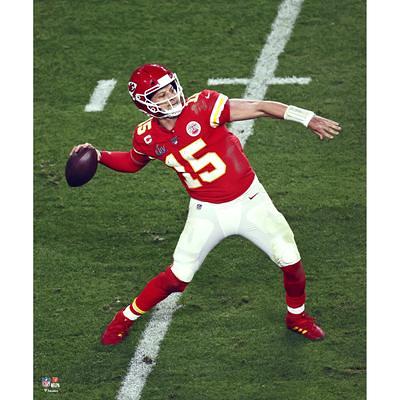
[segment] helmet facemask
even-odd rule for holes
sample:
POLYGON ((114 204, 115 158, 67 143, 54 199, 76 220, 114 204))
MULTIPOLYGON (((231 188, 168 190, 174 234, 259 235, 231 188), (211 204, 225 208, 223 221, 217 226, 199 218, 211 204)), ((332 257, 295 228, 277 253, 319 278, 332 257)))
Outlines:
POLYGON ((169 75, 167 74, 158 80, 156 84, 147 90, 142 94, 138 93, 134 95, 134 100, 145 106, 148 112, 141 110, 144 112, 152 116, 159 118, 170 118, 177 117, 182 111, 185 104, 185 100, 182 88, 176 75, 176 74, 169 75), (155 93, 169 84, 171 84, 175 91, 175 95, 157 102, 153 102, 152 98, 155 93), (163 109, 160 105, 168 105, 170 109, 163 109), (178 103, 174 105, 172 103, 173 99, 178 99, 178 103))

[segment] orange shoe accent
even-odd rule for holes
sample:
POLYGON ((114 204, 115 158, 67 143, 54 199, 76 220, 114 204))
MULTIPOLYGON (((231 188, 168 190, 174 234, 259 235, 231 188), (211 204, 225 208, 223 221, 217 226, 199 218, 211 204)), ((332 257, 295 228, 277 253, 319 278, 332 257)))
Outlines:
POLYGON ((130 320, 124 316, 123 312, 125 307, 117 312, 113 319, 107 326, 101 338, 101 343, 104 345, 114 345, 120 343, 128 334, 132 326, 134 321, 130 320))
POLYGON ((304 313, 298 315, 292 314, 288 312, 286 316, 286 325, 288 329, 292 330, 297 333, 302 335, 306 338, 312 340, 320 340, 324 338, 325 334, 321 327, 316 324, 314 318, 310 317, 307 313, 303 312, 304 313))

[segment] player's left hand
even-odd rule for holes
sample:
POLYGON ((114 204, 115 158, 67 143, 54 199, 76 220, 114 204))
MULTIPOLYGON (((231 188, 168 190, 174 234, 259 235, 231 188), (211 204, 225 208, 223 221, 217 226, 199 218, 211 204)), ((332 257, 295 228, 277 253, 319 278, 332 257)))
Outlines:
POLYGON ((308 127, 313 133, 319 136, 321 140, 325 139, 332 139, 336 136, 341 132, 341 126, 336 122, 316 115, 309 121, 308 127))

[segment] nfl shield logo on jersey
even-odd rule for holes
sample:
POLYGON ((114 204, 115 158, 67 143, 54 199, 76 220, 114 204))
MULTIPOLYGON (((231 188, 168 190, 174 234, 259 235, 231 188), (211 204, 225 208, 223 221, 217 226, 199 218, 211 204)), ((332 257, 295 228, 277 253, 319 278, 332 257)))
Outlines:
POLYGON ((195 136, 199 135, 201 131, 201 127, 199 123, 196 121, 191 121, 187 124, 186 129, 186 131, 189 135, 194 137, 195 136))

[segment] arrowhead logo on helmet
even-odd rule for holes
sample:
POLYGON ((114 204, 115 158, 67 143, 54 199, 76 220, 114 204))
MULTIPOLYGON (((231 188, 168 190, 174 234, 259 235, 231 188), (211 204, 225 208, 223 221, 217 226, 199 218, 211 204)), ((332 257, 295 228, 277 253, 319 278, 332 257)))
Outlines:
POLYGON ((128 85, 128 90, 132 97, 134 90, 135 92, 136 86, 137 86, 135 82, 130 81, 128 85))
POLYGON ((185 100, 182 88, 179 82, 177 75, 163 66, 158 64, 144 64, 132 72, 128 86, 128 91, 135 105, 143 112, 151 116, 158 118, 170 118, 178 116, 181 112, 185 104, 185 100), (167 108, 161 107, 161 102, 153 102, 151 99, 156 92, 169 84, 171 84, 176 94, 162 102, 165 106, 167 102, 167 108), (175 99, 179 100, 176 105, 170 101, 175 99))

